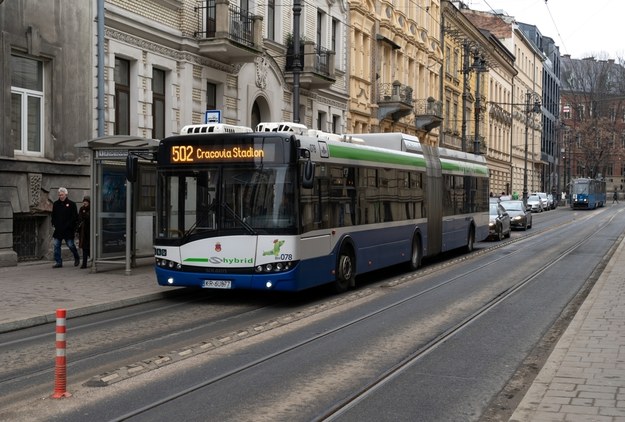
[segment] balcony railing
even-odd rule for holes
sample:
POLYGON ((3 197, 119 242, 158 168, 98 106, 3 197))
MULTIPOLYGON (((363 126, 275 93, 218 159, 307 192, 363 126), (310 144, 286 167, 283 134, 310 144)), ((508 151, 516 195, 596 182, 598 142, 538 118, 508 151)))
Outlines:
MULTIPOLYGON (((236 42, 249 46, 254 46, 254 20, 252 15, 248 12, 235 5, 230 4, 228 6, 228 20, 227 37, 236 42)), ((198 29, 195 33, 195 38, 219 38, 224 36, 220 34, 218 22, 219 18, 218 13, 218 5, 213 1, 202 1, 196 8, 198 19, 198 29)))
POLYGON ((407 104, 413 104, 413 88, 396 81, 392 83, 378 83, 378 102, 401 102, 407 104))
POLYGON ((442 118, 442 101, 437 101, 430 97, 431 98, 415 100, 415 105, 414 109, 416 115, 428 115, 440 117, 442 118))
POLYGON ((442 101, 437 101, 432 97, 416 100, 414 108, 416 128, 428 132, 435 128, 440 126, 443 120, 442 105, 443 105, 442 101))
MULTIPOLYGON (((330 50, 311 43, 302 42, 300 46, 299 63, 301 67, 301 70, 305 71, 311 67, 315 72, 325 76, 331 76, 330 67, 331 57, 334 53, 330 50)), ((294 65, 295 57, 292 44, 287 45, 287 53, 285 71, 291 71, 295 70, 294 65)))

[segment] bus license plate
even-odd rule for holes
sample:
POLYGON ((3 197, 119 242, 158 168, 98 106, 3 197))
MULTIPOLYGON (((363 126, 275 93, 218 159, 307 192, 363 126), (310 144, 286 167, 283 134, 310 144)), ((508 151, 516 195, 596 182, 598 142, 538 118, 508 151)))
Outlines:
POLYGON ((203 288, 225 289, 230 289, 231 287, 231 281, 229 280, 204 280, 203 284, 203 288))

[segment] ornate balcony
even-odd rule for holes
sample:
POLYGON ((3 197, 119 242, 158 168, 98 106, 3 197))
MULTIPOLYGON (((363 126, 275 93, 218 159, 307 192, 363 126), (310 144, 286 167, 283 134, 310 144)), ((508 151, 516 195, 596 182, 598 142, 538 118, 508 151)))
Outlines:
MULTIPOLYGON (((310 41, 302 41, 300 45, 300 53, 298 58, 300 62, 300 86, 305 89, 319 89, 328 88, 336 82, 334 59, 334 52, 316 45, 310 41)), ((295 69, 295 58, 292 41, 289 40, 287 48, 287 54, 285 70, 285 78, 288 83, 293 84, 293 73, 295 69)))
POLYGON ((251 62, 258 56, 262 54, 263 41, 262 36, 262 17, 253 15, 233 5, 229 4, 228 0, 216 0, 215 3, 204 0, 195 9, 198 16, 198 31, 194 33, 198 41, 200 54, 216 60, 236 63, 251 62))
POLYGON ((395 121, 412 113, 414 104, 412 87, 401 84, 398 80, 391 83, 378 83, 378 119, 382 120, 390 116, 395 121))
POLYGON ((428 132, 440 126, 443 120, 442 107, 442 101, 436 101, 434 98, 430 97, 426 99, 417 100, 414 107, 415 117, 415 124, 418 129, 428 132))

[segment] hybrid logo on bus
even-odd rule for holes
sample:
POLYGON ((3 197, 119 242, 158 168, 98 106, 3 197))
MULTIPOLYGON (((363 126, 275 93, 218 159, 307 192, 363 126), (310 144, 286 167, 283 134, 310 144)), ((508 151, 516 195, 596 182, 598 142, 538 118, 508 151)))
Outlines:
POLYGON ((255 259, 251 258, 227 258, 213 257, 209 257, 208 262, 212 264, 224 264, 228 265, 241 264, 253 264, 255 259))

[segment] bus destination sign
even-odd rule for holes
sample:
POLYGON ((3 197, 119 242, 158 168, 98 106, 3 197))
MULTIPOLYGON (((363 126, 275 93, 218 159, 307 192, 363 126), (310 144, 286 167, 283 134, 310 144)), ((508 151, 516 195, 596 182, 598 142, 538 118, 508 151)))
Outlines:
POLYGON ((226 162, 265 161, 274 159, 274 151, 275 145, 267 144, 262 148, 248 145, 244 146, 237 145, 213 147, 209 145, 196 145, 189 144, 185 145, 172 145, 170 148, 170 162, 173 164, 188 164, 218 162, 226 162))

